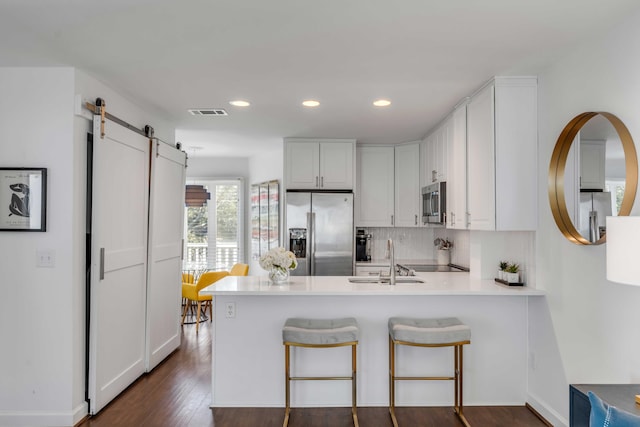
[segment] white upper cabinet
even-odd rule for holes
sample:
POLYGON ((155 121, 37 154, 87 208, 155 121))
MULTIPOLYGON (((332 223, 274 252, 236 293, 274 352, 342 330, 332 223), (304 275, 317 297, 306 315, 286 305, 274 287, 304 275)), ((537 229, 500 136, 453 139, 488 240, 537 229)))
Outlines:
POLYGON ((583 140, 579 141, 580 153, 580 190, 591 190, 604 191, 605 187, 605 140, 583 140))
POLYGON ((394 206, 394 148, 389 146, 366 146, 357 148, 357 193, 355 199, 355 226, 384 227, 393 226, 394 206))
POLYGON ((285 139, 285 184, 287 189, 349 190, 353 189, 355 166, 354 158, 355 140, 318 140, 296 139, 285 139))
POLYGON ((535 77, 497 77, 470 98, 467 108, 467 205, 469 230, 535 230, 537 226, 537 81, 535 77))
POLYGON ((452 134, 452 120, 448 118, 431 133, 422 141, 421 158, 422 174, 421 181, 421 185, 425 186, 435 182, 447 181, 448 160, 447 160, 450 141, 452 134))
POLYGON ((394 225, 398 227, 417 227, 421 224, 420 200, 421 196, 420 181, 420 143, 401 145, 395 147, 395 208, 394 225))
POLYGON ((451 117, 451 136, 449 140, 447 176, 447 228, 458 229, 467 229, 467 223, 467 123, 467 119, 466 102, 456 108, 451 117))

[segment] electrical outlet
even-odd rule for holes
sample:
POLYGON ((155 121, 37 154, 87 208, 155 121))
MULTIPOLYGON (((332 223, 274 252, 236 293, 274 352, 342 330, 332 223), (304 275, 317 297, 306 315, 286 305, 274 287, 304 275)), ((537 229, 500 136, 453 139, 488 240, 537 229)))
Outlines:
POLYGON ((52 268, 56 267, 55 266, 55 250, 47 249, 41 249, 37 251, 36 267, 52 268))
POLYGON ((225 317, 228 318, 235 318, 236 314, 236 306, 235 302, 227 302, 225 308, 225 317))

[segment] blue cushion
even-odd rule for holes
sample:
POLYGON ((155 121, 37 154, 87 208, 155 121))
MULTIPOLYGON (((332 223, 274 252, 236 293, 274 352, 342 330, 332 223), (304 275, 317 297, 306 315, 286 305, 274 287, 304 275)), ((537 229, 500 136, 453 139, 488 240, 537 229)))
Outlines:
POLYGON ((589 390, 588 395, 591 405, 590 420, 589 427, 640 427, 640 417, 615 407, 609 405, 589 390))

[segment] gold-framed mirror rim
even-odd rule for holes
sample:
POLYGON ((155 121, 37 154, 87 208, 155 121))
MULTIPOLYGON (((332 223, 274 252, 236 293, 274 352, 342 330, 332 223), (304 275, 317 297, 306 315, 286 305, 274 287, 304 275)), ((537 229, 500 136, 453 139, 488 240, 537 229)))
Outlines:
POLYGON ((567 208, 565 194, 564 177, 567 157, 574 140, 581 128, 593 117, 600 115, 607 119, 613 126, 620 137, 625 157, 625 189, 623 199, 618 216, 629 216, 634 203, 638 184, 638 165, 637 154, 633 140, 629 131, 622 121, 616 115, 606 112, 585 112, 576 116, 564 127, 554 147, 550 163, 548 179, 548 191, 549 201, 553 217, 562 234, 570 241, 579 245, 599 245, 606 242, 606 234, 596 242, 591 242, 579 233, 572 221, 567 208))

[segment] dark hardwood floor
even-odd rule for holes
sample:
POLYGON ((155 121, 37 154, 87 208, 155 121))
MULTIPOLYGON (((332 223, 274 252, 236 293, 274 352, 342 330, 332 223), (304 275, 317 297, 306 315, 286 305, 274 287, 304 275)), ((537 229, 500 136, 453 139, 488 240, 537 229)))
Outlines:
MULTIPOLYGON (((98 414, 80 423, 77 427, 175 427, 180 426, 203 427, 276 427, 282 425, 284 408, 209 408, 211 383, 211 347, 209 323, 205 323, 196 336, 195 325, 184 325, 181 347, 150 373, 140 378, 98 414)), ((525 407, 465 407, 465 414, 470 424, 475 427, 541 427, 546 425, 525 407)), ((289 427, 352 427, 350 408, 293 408, 289 427)), ((450 408, 436 408, 432 407, 410 408, 403 407, 395 409, 400 426, 457 427, 462 425, 450 408)), ((361 427, 390 427, 392 424, 386 408, 374 407, 357 408, 361 427)))

